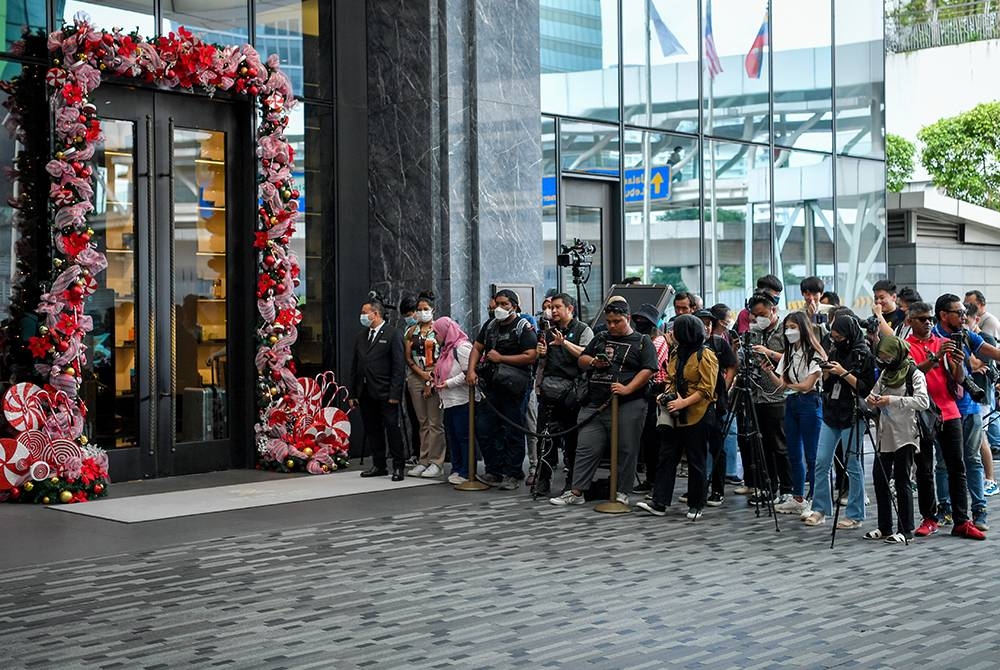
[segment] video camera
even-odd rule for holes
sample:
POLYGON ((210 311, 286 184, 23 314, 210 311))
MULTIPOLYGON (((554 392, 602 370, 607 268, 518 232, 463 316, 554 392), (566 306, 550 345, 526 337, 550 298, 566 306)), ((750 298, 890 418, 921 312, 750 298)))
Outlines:
POLYGON ((576 237, 571 245, 560 245, 560 252, 556 257, 556 264, 560 267, 587 268, 591 267, 592 263, 592 257, 597 251, 597 247, 593 244, 584 242, 576 237))

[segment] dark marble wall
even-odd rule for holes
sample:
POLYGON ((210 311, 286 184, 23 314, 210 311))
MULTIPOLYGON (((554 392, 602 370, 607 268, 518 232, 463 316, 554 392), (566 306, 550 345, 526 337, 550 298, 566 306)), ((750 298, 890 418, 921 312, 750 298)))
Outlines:
POLYGON ((401 292, 430 287, 441 296, 440 312, 449 312, 468 327, 482 318, 490 283, 541 284, 540 141, 538 35, 538 1, 530 0, 369 0, 367 8, 369 140, 369 225, 372 285, 396 299, 401 292))

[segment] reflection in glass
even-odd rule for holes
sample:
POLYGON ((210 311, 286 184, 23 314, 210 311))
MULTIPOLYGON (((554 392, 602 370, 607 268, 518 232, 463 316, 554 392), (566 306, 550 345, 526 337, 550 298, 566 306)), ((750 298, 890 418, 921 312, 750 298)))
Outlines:
POLYGON ((787 287, 782 297, 790 309, 802 308, 797 286, 805 277, 817 275, 833 286, 831 268, 828 264, 824 267, 819 257, 832 258, 833 208, 832 177, 832 156, 798 151, 779 150, 774 165, 775 218, 774 255, 774 272, 787 287))
POLYGON ((623 43, 623 67, 625 123, 660 128, 672 131, 697 133, 699 110, 698 96, 699 54, 698 0, 626 0, 623 4, 622 29, 627 38, 623 43))
POLYGON ((175 344, 177 412, 177 442, 221 439, 228 436, 226 392, 228 351, 227 338, 227 298, 226 253, 227 193, 225 152, 226 134, 218 131, 176 128, 172 140, 174 175, 174 288, 176 320, 175 344))
POLYGON ((544 268, 543 286, 545 290, 558 287, 558 270, 556 262, 558 232, 557 227, 557 203, 558 173, 555 154, 555 121, 550 117, 542 117, 542 150, 543 154, 542 173, 542 229, 544 268))
POLYGON ((884 71, 884 16, 883 3, 866 0, 835 0, 836 68, 837 130, 837 153, 860 157, 884 158, 884 122, 885 100, 884 71))
MULTIPOLYGON (((16 260, 14 256, 14 245, 17 238, 17 232, 14 228, 13 221, 15 211, 10 202, 14 195, 14 182, 4 176, 0 181, 0 296, 11 296, 16 260)), ((21 148, 11 133, 0 133, 0 168, 13 170, 17 152, 21 148)), ((9 80, 21 74, 21 65, 0 60, 0 66, 3 70, 3 78, 9 80)), ((7 319, 10 314, 10 305, 8 300, 0 300, 0 321, 7 319)), ((0 103, 6 103, 10 94, 4 91, 0 91, 0 103)))
POLYGON ((886 277, 886 263, 885 171, 883 162, 840 157, 837 161, 837 288, 843 304, 861 309, 871 304, 872 285, 876 281, 886 277))
POLYGON ((323 257, 332 257, 332 232, 327 224, 332 208, 332 198, 335 191, 334 174, 330 167, 333 163, 333 144, 322 140, 333 136, 334 113, 331 108, 309 103, 297 105, 290 113, 286 135, 295 151, 296 166, 295 181, 300 194, 300 220, 290 241, 290 249, 298 256, 301 272, 299 286, 295 289, 303 319, 299 325, 296 352, 304 374, 316 374, 321 371, 324 359, 323 343, 324 317, 333 314, 335 306, 330 298, 324 299, 324 282, 330 273, 328 265, 324 274, 323 257))
POLYGON ((136 221, 135 198, 134 123, 125 121, 102 119, 104 142, 98 145, 94 160, 96 183, 94 202, 95 208, 88 221, 108 260, 107 270, 96 277, 98 288, 86 304, 86 313, 92 317, 94 325, 87 344, 90 348, 89 364, 94 378, 86 378, 82 390, 89 408, 88 419, 92 433, 100 444, 121 447, 135 446, 138 432, 136 322, 136 221))
POLYGON ((329 43, 320 45, 320 34, 326 37, 331 33, 333 3, 313 0, 257 0, 255 26, 257 50, 263 55, 278 54, 283 71, 289 78, 295 95, 327 99, 332 97, 333 49, 329 43))
POLYGON ((618 137, 618 127, 602 124, 563 121, 560 125, 560 143, 562 170, 584 172, 618 176, 620 159, 618 137))
POLYGON ((731 306, 742 305, 754 286, 756 278, 770 271, 771 242, 770 176, 767 147, 714 141, 707 143, 704 157, 706 174, 705 203, 706 270, 709 281, 705 291, 705 303, 722 302, 731 306))
MULTIPOLYGON (((5 19, 4 23, 5 37, 4 50, 10 51, 11 45, 22 37, 23 30, 26 26, 31 32, 40 31, 44 33, 46 26, 46 5, 44 1, 34 0, 36 1, 8 2, 3 2, 5 19)), ((11 75, 5 74, 5 78, 11 75)))
POLYGON ((619 105, 618 88, 618 0, 540 0, 541 112, 602 120, 618 120, 619 105))
POLYGON ((701 291, 700 264, 701 233, 699 180, 701 175, 701 158, 697 139, 660 133, 628 130, 625 135, 625 158, 623 182, 626 275, 641 277, 645 283, 671 284, 678 291, 701 291))
MULTIPOLYGON (((153 8, 154 0, 116 0, 113 7, 103 0, 87 2, 80 0, 56 0, 56 26, 72 24, 76 13, 82 11, 90 16, 94 26, 110 28, 117 26, 121 27, 127 32, 137 29, 141 36, 150 37, 155 35, 156 29, 153 8)), ((44 2, 35 2, 42 5, 44 13, 44 2)), ((41 26, 45 23, 43 17, 41 26)))
POLYGON ((773 72, 774 100, 775 144, 818 151, 832 152, 832 28, 830 0, 772 0, 773 72))
POLYGON ((760 54, 760 68, 751 73, 747 71, 745 60, 767 15, 767 0, 703 0, 705 52, 709 52, 708 41, 709 7, 711 7, 711 40, 719 57, 721 71, 716 73, 708 65, 707 56, 703 79, 705 98, 705 134, 714 136, 752 142, 767 142, 769 138, 768 46, 764 45, 760 54))
POLYGON ((181 25, 206 42, 225 45, 234 44, 245 44, 248 40, 248 4, 242 0, 175 0, 161 3, 161 32, 165 34, 177 30, 181 25))

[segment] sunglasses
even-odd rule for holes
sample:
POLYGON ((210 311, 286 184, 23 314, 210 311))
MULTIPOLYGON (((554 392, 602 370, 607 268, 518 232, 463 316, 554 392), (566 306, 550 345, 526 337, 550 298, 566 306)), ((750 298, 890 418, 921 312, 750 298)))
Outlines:
POLYGON ((911 317, 913 320, 926 323, 934 321, 932 316, 917 316, 915 317, 911 317))

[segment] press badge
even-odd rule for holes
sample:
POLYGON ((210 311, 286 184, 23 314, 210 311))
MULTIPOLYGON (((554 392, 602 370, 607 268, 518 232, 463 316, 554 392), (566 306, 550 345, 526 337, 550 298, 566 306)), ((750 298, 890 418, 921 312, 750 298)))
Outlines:
POLYGON ((841 391, 841 383, 837 382, 831 391, 831 395, 830 396, 833 401, 839 399, 841 391))

